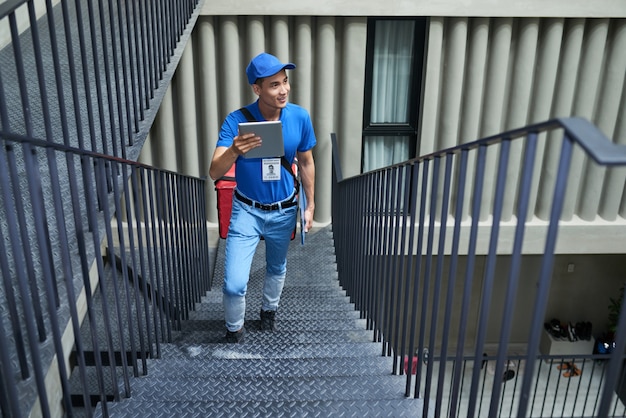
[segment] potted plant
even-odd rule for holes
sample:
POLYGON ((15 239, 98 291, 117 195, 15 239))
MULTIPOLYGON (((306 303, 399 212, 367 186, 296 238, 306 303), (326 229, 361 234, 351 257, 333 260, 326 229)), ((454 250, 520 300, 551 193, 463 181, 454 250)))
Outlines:
POLYGON ((609 354, 612 352, 615 345, 615 335, 617 328, 626 285, 625 282, 620 289, 617 298, 609 297, 609 305, 607 306, 608 312, 608 331, 596 337, 594 347, 593 354, 609 354))
MULTIPOLYGON (((606 340, 608 344, 608 353, 612 352, 615 345, 615 334, 617 330, 622 304, 624 296, 624 291, 626 287, 626 283, 621 286, 621 287, 617 298, 609 298, 610 302, 608 306, 608 332, 606 340)), ((617 387, 616 386, 615 391, 622 403, 626 401, 626 370, 623 365, 620 374, 620 380, 617 387)))
POLYGON ((616 298, 609 298, 610 302, 608 306, 608 326, 609 336, 611 340, 614 340, 614 336, 617 329, 620 313, 624 295, 624 291, 626 284, 623 284, 619 291, 619 296, 616 298))

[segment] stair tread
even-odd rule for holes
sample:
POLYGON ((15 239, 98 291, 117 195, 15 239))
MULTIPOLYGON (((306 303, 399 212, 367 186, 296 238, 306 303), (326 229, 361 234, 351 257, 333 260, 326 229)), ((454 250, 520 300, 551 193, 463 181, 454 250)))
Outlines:
POLYGON ((276 358, 339 358, 344 357, 381 356, 381 344, 371 342, 347 343, 328 343, 324 342, 317 344, 294 344, 290 346, 277 345, 245 344, 167 344, 161 346, 161 358, 228 358, 232 359, 261 358, 269 359, 276 358))
MULTIPOLYGON (((149 416, 154 418, 179 416, 198 416, 225 417, 229 416, 246 417, 267 417, 279 415, 289 417, 351 416, 358 417, 366 416, 371 417, 409 417, 418 418, 422 416, 423 401, 419 399, 371 400, 345 401, 276 401, 226 402, 185 402, 135 401, 131 399, 115 404, 111 403, 107 404, 109 415, 113 417, 126 417, 149 416)), ((96 417, 102 417, 102 411, 100 405, 95 413, 96 417)))
MULTIPOLYGON (((277 315, 276 326, 280 332, 284 332, 288 331, 293 332, 316 331, 341 331, 362 330, 366 329, 366 319, 344 318, 335 318, 329 317, 324 319, 306 320, 300 320, 284 319, 281 314, 277 315)), ((217 320, 205 319, 191 319, 184 321, 181 330, 183 332, 189 332, 224 331, 225 327, 225 320, 222 318, 217 320)), ((254 330, 260 327, 260 319, 246 320, 245 325, 247 329, 254 330)))
MULTIPOLYGON (((310 310, 280 309, 277 316, 279 322, 288 321, 302 322, 311 321, 323 321, 331 318, 338 321, 360 320, 360 313, 352 309, 333 310, 329 309, 325 310, 310 310)), ((196 321, 217 321, 224 322, 224 314, 223 309, 220 311, 216 310, 210 311, 196 311, 190 312, 190 316, 189 320, 196 321)), ((256 309, 252 308, 246 309, 246 320, 251 319, 258 320, 260 306, 256 309)))
POLYGON ((405 381, 403 376, 388 375, 384 376, 354 376, 312 377, 270 377, 256 378, 236 376, 202 377, 144 377, 132 379, 132 397, 138 399, 168 401, 177 401, 183 399, 190 401, 199 401, 206 400, 217 401, 238 400, 242 401, 269 400, 322 400, 404 399, 405 381))
POLYGON ((148 360, 148 375, 131 379, 132 397, 119 403, 107 403, 110 416, 292 416, 420 416, 423 403, 419 400, 404 397, 406 377, 391 374, 395 359, 383 356, 381 343, 373 341, 374 335, 338 282, 330 228, 311 235, 306 248, 293 244, 288 255, 288 273, 277 316, 277 332, 263 332, 259 330, 259 314, 264 274, 264 245, 259 245, 251 267, 246 310, 246 338, 243 344, 223 344, 225 331, 222 296, 224 244, 220 242, 212 289, 203 296, 180 330, 173 333, 174 341, 160 346, 160 358, 148 360))
MULTIPOLYGON (((306 310, 327 310, 338 311, 345 310, 352 311, 355 309, 353 304, 349 302, 348 298, 301 298, 299 299, 281 299, 279 309, 282 312, 306 310)), ((223 304, 220 302, 204 303, 196 307, 196 312, 213 311, 219 311, 223 312, 223 304)), ((250 298, 250 307, 246 309, 246 312, 255 311, 258 313, 259 308, 253 308, 260 304, 260 299, 256 301, 250 298)))
MULTIPOLYGON (((285 286, 281 295, 281 299, 287 298, 287 299, 300 297, 323 298, 335 298, 343 300, 346 300, 346 293, 342 290, 335 288, 336 284, 332 284, 333 288, 329 288, 330 285, 308 286, 285 286)), ((214 289, 203 296, 201 302, 203 303, 222 302, 222 291, 214 289)), ((257 288, 250 286, 247 288, 249 294, 255 294, 262 291, 262 287, 258 284, 257 288)))
MULTIPOLYGON (((253 331, 248 324, 246 327, 246 333, 244 345, 250 344, 285 345, 309 343, 349 343, 358 342, 367 343, 373 341, 373 332, 365 330, 338 330, 334 331, 324 330, 286 331, 267 332, 253 331)), ((174 342, 179 343, 223 343, 226 330, 215 330, 213 331, 197 331, 178 333, 174 342)))
POLYGON ((390 374, 393 360, 389 357, 372 357, 346 358, 306 358, 302 359, 290 358, 248 358, 240 359, 218 358, 183 358, 171 359, 167 362, 156 360, 148 360, 149 375, 155 377, 162 376, 173 377, 177 376, 194 377, 225 376, 286 377, 309 376, 357 376, 390 374))

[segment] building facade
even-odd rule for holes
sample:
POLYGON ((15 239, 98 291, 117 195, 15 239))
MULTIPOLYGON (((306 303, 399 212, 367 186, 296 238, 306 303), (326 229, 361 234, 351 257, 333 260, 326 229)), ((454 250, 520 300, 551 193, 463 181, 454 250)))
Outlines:
MULTIPOLYGON (((480 0, 461 2, 338 2, 258 3, 242 0, 218 4, 206 3, 140 157, 142 162, 197 176, 206 176, 221 122, 229 112, 256 99, 244 75, 248 60, 261 51, 271 52, 284 61, 295 62, 298 68, 289 73, 292 88, 290 100, 310 110, 319 142, 314 151, 316 162, 316 223, 331 223, 331 132, 337 133, 344 177, 552 118, 578 116, 591 120, 611 141, 626 145, 626 5, 622 0, 605 0, 591 4, 581 1, 553 1, 549 5, 538 1, 497 2, 480 0)), ((568 190, 556 253, 560 255, 555 266, 554 293, 548 315, 576 316, 576 308, 566 302, 589 295, 589 279, 603 278, 597 293, 598 312, 587 314, 597 322, 603 321, 605 296, 617 290, 626 277, 623 255, 626 251, 626 171, 599 169, 580 154, 572 168, 575 178, 568 190), (558 297, 567 288, 567 298, 558 297)), ((550 208, 546 204, 559 149, 550 146, 551 138, 545 138, 538 152, 542 153, 541 182, 535 183, 527 228, 530 243, 543 232, 550 208)), ((512 197, 505 204, 499 251, 507 255, 515 225, 515 203, 512 197)), ((531 277, 536 270, 541 246, 527 246, 525 267, 531 277)), ((492 199, 497 159, 489 156, 487 172, 494 181, 487 185, 483 199, 492 199)), ((209 189, 209 220, 218 222, 214 191, 209 189)), ((513 182, 506 187, 514 197, 517 185, 513 182)), ((487 226, 491 213, 481 213, 481 219, 487 226)), ((485 238, 478 252, 487 252, 485 238)), ((482 237, 489 237, 485 227, 482 237)))
MULTIPOLYGON (((141 158, 147 162, 199 176, 206 176, 220 124, 227 113, 255 99, 244 73, 249 58, 264 50, 298 65, 290 74, 292 85, 291 99, 311 112, 319 142, 315 152, 318 170, 316 222, 330 223, 330 132, 337 132, 344 172, 347 176, 525 125, 556 117, 581 116, 590 120, 615 142, 626 143, 626 101, 624 92, 626 67, 626 5, 621 1, 604 1, 591 5, 580 2, 553 2, 549 8, 537 1, 498 5, 485 1, 463 2, 461 6, 440 2, 424 5, 401 2, 359 2, 358 12, 346 2, 300 2, 295 7, 279 3, 260 6, 248 1, 230 2, 222 5, 206 4, 181 62, 141 158), (393 56, 395 68, 378 68, 374 62, 387 61, 393 56), (391 109, 390 103, 400 103, 400 109, 391 109)), ((609 178, 588 168, 588 163, 581 160, 579 182, 569 195, 564 220, 572 223, 572 230, 596 223, 589 229, 575 231, 593 235, 606 221, 624 228, 626 212, 623 193, 624 175, 609 178)), ((561 250, 567 252, 602 252, 615 246, 600 248, 606 238, 585 248, 561 250)), ((533 214, 539 220, 546 217, 539 190, 533 214)), ((217 219, 213 204, 209 219, 217 219)), ((507 218, 515 215, 509 204, 507 218)))

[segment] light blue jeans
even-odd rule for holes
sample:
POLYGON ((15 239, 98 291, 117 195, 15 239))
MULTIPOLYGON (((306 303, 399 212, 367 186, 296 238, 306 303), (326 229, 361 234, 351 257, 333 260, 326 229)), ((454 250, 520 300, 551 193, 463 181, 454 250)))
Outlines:
POLYGON ((225 257, 225 276, 223 290, 223 301, 226 326, 228 330, 233 332, 239 330, 244 324, 246 303, 245 299, 252 261, 261 236, 264 237, 266 248, 266 268, 263 292, 262 310, 277 310, 286 274, 286 258, 289 245, 296 220, 297 206, 270 211, 266 211, 252 207, 234 198, 232 208, 231 221, 226 242, 225 257))

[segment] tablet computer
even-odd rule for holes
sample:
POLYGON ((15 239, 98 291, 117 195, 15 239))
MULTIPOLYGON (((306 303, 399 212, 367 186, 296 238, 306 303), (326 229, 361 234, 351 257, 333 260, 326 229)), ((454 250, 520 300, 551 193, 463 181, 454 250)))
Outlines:
POLYGON ((242 156, 245 158, 263 158, 280 157, 284 155, 284 147, 282 133, 282 123, 279 121, 265 121, 261 122, 245 122, 239 123, 239 134, 253 133, 262 138, 262 146, 253 149, 242 156))

